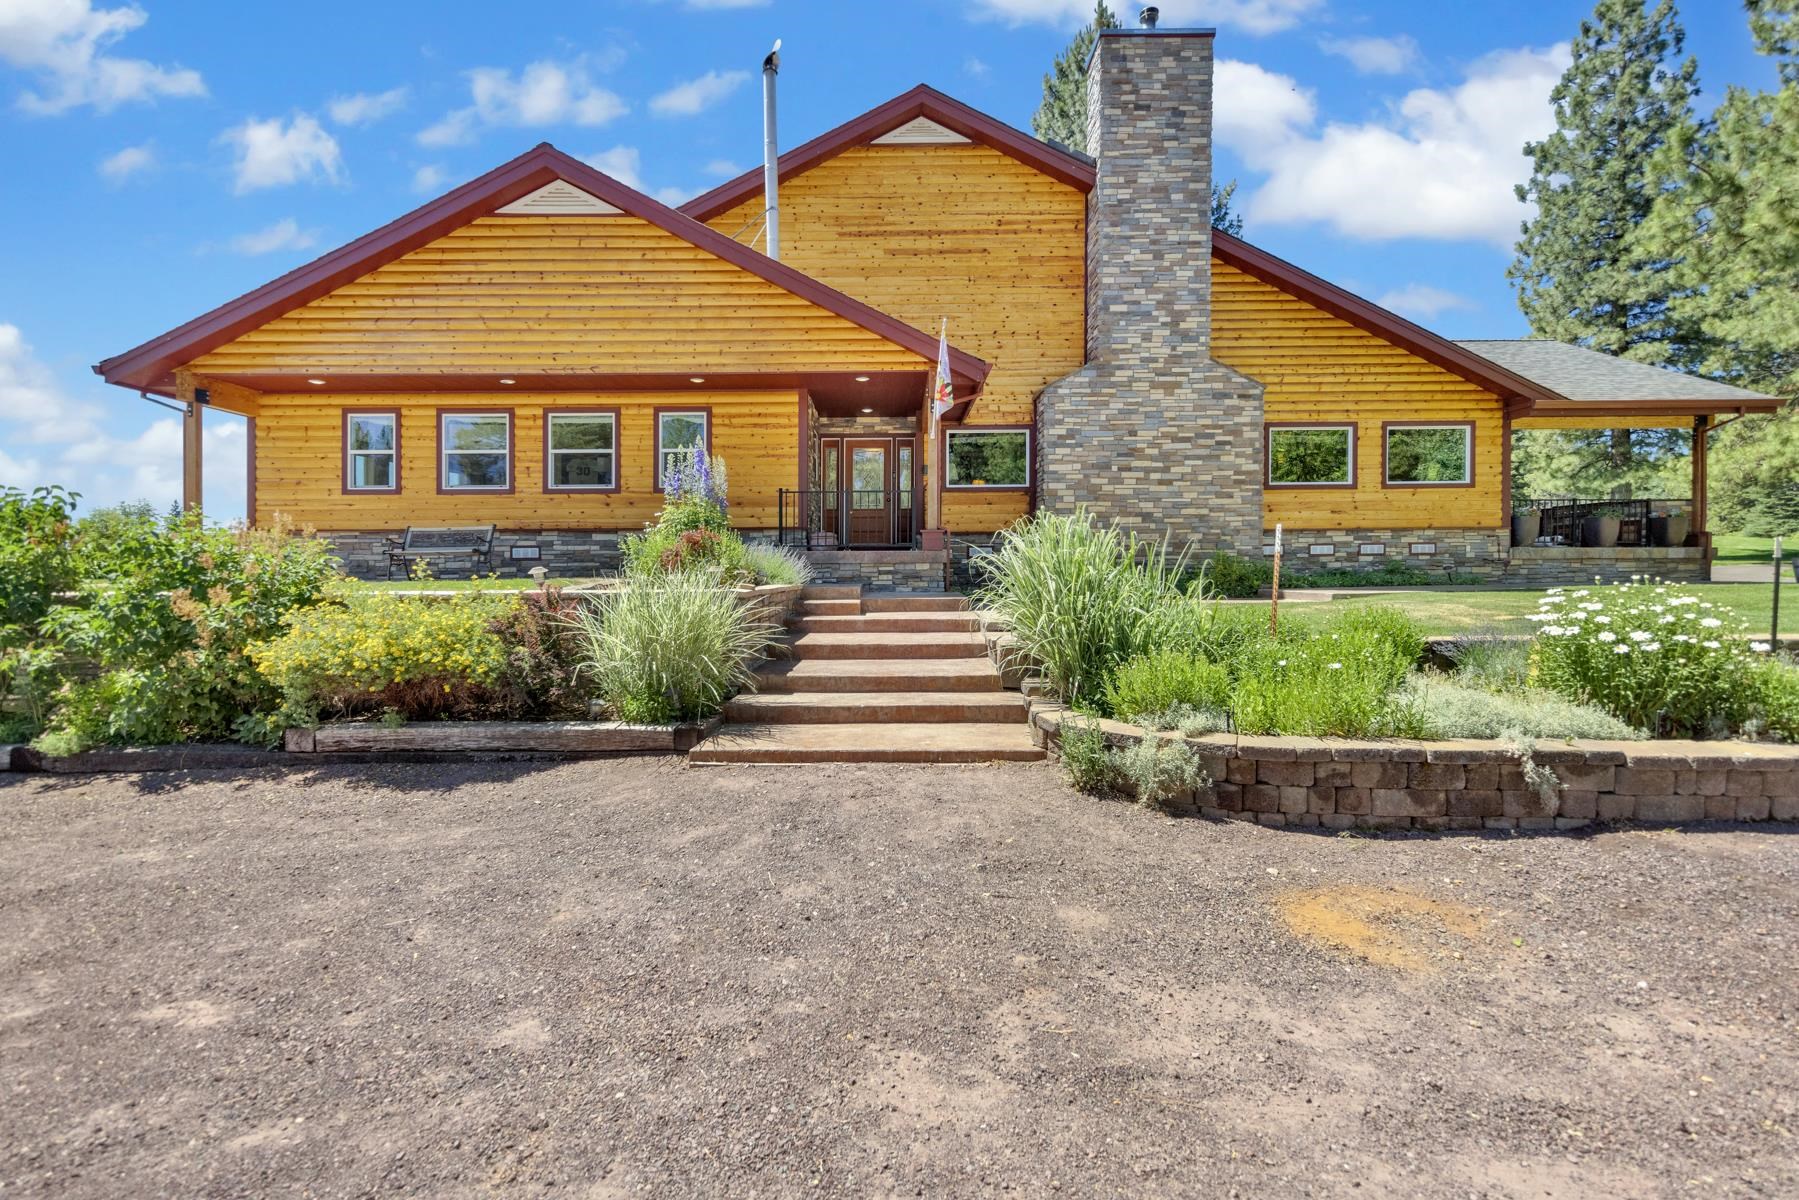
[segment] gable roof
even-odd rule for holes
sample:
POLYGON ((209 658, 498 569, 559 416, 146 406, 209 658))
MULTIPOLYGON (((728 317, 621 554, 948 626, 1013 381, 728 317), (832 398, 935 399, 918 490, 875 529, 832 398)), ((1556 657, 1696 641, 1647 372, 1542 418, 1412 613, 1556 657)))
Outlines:
MULTIPOLYGON (((544 142, 527 152, 378 229, 139 346, 94 365, 94 371, 110 383, 148 392, 171 393, 173 369, 424 245, 476 219, 529 196, 560 179, 626 214, 639 218, 934 363, 938 339, 764 255, 631 188, 544 142)), ((951 346, 951 372, 963 386, 980 385, 990 369, 985 361, 951 346)))
POLYGON ((1635 362, 1581 346, 1546 339, 1460 340, 1461 346, 1552 389, 1571 403, 1560 407, 1584 411, 1599 411, 1605 406, 1629 403, 1640 409, 1646 404, 1698 414, 1733 408, 1748 411, 1774 411, 1784 402, 1778 398, 1657 366, 1635 362))
MULTIPOLYGON (((870 143, 921 118, 976 142, 990 147, 1081 191, 1090 191, 1094 182, 1094 160, 1067 148, 1039 140, 922 83, 908 91, 780 156, 778 175, 783 181, 850 149, 870 143)), ((682 205, 681 211, 698 220, 706 221, 761 193, 764 173, 759 166, 682 205)))
POLYGON ((1564 404, 1564 398, 1549 387, 1427 329, 1240 239, 1214 229, 1212 235, 1213 257, 1301 299, 1505 399, 1510 407, 1523 411, 1540 405, 1564 404))

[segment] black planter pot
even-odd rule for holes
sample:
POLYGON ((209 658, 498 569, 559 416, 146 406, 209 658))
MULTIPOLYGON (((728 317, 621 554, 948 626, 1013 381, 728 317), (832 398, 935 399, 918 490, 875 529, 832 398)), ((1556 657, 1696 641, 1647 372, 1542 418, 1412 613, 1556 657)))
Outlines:
POLYGON ((1649 520, 1650 539, 1656 547, 1678 547, 1684 545, 1690 530, 1690 518, 1683 514, 1663 516, 1652 516, 1649 520))
POLYGON ((1514 548, 1533 545, 1540 535, 1542 514, 1540 509, 1529 509, 1514 512, 1511 519, 1511 543, 1514 548))
POLYGON ((1586 517, 1582 522, 1582 545, 1587 547, 1610 548, 1617 546, 1620 529, 1620 519, 1614 516, 1586 517))

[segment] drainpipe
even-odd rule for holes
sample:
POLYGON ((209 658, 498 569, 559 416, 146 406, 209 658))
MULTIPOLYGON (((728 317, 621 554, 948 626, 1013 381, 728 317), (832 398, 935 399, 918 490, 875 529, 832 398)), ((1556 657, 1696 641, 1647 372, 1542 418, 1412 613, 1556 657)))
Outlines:
POLYGON ((776 83, 780 62, 779 53, 781 42, 778 38, 763 65, 765 228, 765 252, 772 260, 780 258, 778 199, 778 145, 776 119, 776 83))

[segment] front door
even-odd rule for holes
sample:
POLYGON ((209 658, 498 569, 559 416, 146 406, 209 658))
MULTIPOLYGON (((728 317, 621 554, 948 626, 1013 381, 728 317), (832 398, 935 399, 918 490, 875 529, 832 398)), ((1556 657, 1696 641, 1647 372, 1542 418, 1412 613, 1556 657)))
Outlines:
POLYGON ((893 544, 892 471, 892 443, 891 439, 865 440, 844 439, 845 506, 847 513, 847 545, 862 545, 883 546, 893 544))

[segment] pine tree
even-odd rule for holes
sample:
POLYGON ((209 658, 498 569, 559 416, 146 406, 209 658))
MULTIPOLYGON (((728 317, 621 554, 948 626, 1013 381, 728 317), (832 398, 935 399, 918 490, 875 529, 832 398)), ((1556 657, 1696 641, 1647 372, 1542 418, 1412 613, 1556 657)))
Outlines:
MULTIPOLYGON (((1067 48, 1056 58, 1043 82, 1043 97, 1032 118, 1032 130, 1039 138, 1060 144, 1081 153, 1088 153, 1087 66, 1100 30, 1120 28, 1117 17, 1105 0, 1098 0, 1092 21, 1078 32, 1067 48)), ((1243 223, 1242 216, 1232 213, 1230 203, 1237 185, 1234 180, 1223 186, 1213 185, 1210 209, 1211 225, 1229 234, 1240 235, 1243 223)))
POLYGON ((1591 19, 1582 22, 1569 68, 1551 94, 1558 127, 1548 138, 1524 147, 1534 164, 1530 181, 1516 190, 1520 200, 1535 203, 1538 213, 1525 224, 1508 277, 1518 287, 1520 304, 1535 334, 1650 363, 1685 365, 1696 357, 1689 333, 1678 326, 1669 312, 1669 262, 1645 254, 1630 235, 1649 215, 1655 198, 1649 175, 1650 160, 1669 140, 1684 137, 1693 126, 1690 100, 1696 89, 1696 62, 1672 63, 1681 53, 1685 37, 1672 0, 1661 0, 1647 13, 1642 0, 1600 0, 1591 19))

